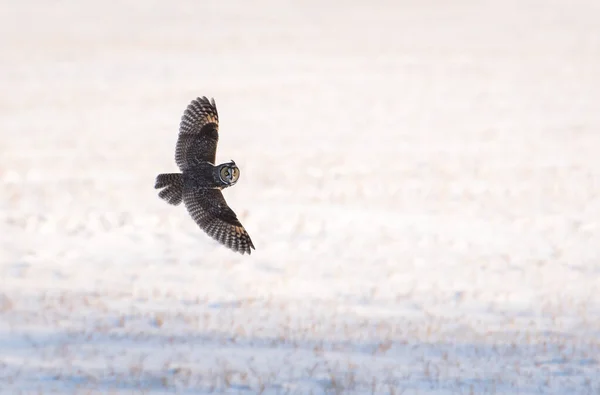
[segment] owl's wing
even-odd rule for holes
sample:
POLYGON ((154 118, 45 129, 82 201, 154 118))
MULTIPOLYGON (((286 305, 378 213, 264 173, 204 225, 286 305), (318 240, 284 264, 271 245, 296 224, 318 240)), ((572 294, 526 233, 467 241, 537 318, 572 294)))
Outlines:
POLYGON ((186 109, 181 119, 176 149, 175 159, 178 166, 182 171, 199 162, 206 161, 214 164, 218 139, 218 115, 214 98, 209 101, 207 97, 198 97, 191 102, 186 109))
POLYGON ((198 226, 214 239, 229 248, 242 254, 246 253, 250 254, 254 246, 248 234, 238 219, 236 215, 227 204, 220 190, 218 189, 204 189, 188 187, 184 186, 183 199, 185 205, 188 211, 198 226))

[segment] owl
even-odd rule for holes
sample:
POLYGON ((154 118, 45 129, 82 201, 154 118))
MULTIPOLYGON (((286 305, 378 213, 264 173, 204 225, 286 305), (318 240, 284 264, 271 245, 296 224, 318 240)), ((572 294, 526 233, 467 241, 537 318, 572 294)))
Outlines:
POLYGON ((159 174, 156 178, 155 189, 161 189, 158 196, 170 204, 179 205, 182 201, 190 215, 200 228, 215 240, 236 252, 250 254, 254 246, 250 237, 232 209, 227 204, 221 191, 226 188, 235 185, 241 173, 234 161, 215 165, 216 150, 219 136, 218 130, 219 122, 215 100, 205 97, 199 98, 192 101, 185 110, 181 119, 175 154, 175 161, 182 173, 159 174))

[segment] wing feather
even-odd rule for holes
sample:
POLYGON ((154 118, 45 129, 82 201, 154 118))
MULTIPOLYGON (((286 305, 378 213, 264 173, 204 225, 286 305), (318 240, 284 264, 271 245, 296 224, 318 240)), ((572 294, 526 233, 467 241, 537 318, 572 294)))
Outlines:
POLYGON ((247 232, 233 211, 227 204, 220 189, 206 189, 190 187, 184 187, 183 198, 184 203, 190 215, 201 229, 218 242, 233 250, 242 254, 246 253, 251 254, 251 250, 255 248, 247 232))
POLYGON ((178 166, 182 171, 190 167, 199 162, 206 161, 214 164, 216 155, 216 151, 218 140, 218 114, 214 98, 209 101, 207 97, 199 97, 190 102, 183 114, 181 119, 178 138, 176 148, 175 160, 178 166))

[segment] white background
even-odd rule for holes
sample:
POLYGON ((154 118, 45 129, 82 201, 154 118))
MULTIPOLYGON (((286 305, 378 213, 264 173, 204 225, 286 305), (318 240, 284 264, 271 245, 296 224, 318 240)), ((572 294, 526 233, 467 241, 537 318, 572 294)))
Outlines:
POLYGON ((597 1, 273 1, 146 1, 4 1, 0 6, 0 384, 1 393, 84 393, 401 394, 598 394, 600 390, 600 5, 597 1), (156 173, 176 171, 173 155, 180 117, 189 101, 203 94, 216 99, 220 117, 219 163, 234 159, 241 169, 240 182, 223 193, 257 246, 251 257, 238 255, 213 242, 193 224, 183 206, 173 207, 160 200, 153 188, 156 173))

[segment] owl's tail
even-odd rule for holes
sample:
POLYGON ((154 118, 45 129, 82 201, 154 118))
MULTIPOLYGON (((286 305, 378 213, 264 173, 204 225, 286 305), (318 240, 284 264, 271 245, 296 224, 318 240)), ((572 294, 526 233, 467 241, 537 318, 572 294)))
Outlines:
POLYGON ((180 173, 169 173, 167 174, 159 174, 156 178, 155 189, 159 189, 164 188, 159 193, 159 197, 163 199, 169 203, 169 204, 176 205, 180 204, 182 202, 183 188, 183 175, 180 173))

